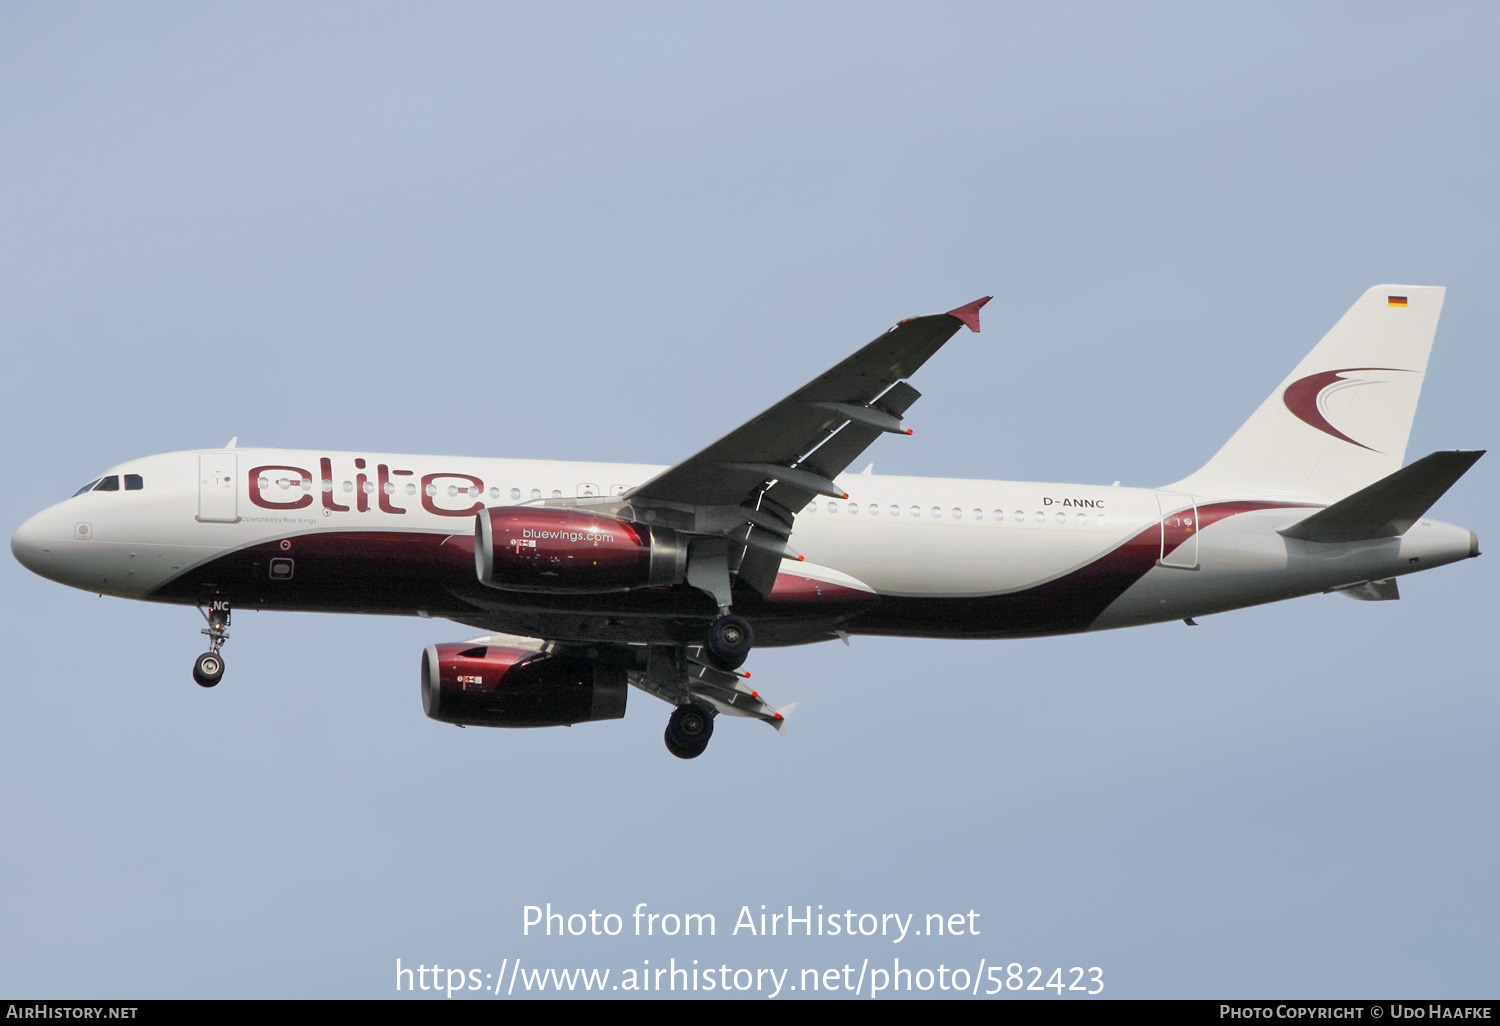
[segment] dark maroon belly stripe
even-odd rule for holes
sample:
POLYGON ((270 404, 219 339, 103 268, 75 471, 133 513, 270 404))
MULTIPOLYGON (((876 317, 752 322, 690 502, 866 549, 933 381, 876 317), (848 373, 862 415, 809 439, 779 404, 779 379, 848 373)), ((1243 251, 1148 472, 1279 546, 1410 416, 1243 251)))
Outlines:
MULTIPOLYGON (((406 614, 421 612, 493 630, 591 632, 588 617, 626 618, 598 634, 602 641, 632 638, 631 622, 678 619, 689 634, 716 612, 710 598, 684 585, 596 595, 553 595, 500 592, 477 582, 472 534, 361 531, 309 533, 278 539, 230 552, 180 575, 149 596, 156 601, 190 603, 228 597, 238 608, 406 614)), ((740 588, 735 594, 736 611, 766 628, 765 643, 801 643, 825 637, 829 627, 843 623, 851 632, 911 636, 996 638, 1082 631, 1113 601, 1154 566, 1161 550, 1159 527, 1152 525, 1099 559, 1059 579, 1017 593, 963 598, 879 597, 783 572, 770 598, 740 588)), ((1168 526, 1167 551, 1174 550, 1202 527, 1241 512, 1299 504, 1263 502, 1225 502, 1199 507, 1197 526, 1168 526)), ((639 641, 662 637, 660 629, 641 630, 639 641)))
MULTIPOLYGON (((1155 566, 1162 553, 1161 527, 1153 524, 1099 559, 1064 576, 1023 591, 999 595, 959 598, 938 598, 883 596, 879 606, 850 622, 850 632, 898 636, 989 638, 1025 637, 1084 631, 1117 598, 1155 566)), ((1199 529, 1242 512, 1308 505, 1297 503, 1250 501, 1234 501, 1199 506, 1196 526, 1189 527, 1179 522, 1166 528, 1166 553, 1172 553, 1199 529)))

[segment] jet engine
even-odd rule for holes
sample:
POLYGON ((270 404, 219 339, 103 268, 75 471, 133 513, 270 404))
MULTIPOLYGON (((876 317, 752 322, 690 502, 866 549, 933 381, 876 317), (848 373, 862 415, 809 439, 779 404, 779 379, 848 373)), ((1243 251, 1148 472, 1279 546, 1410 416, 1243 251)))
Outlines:
POLYGON ((485 509, 477 515, 475 553, 476 568, 480 582, 498 589, 535 592, 600 593, 679 583, 685 579, 688 542, 669 529, 652 527, 611 516, 574 509, 503 507, 485 509))
POLYGON ((555 726, 624 717, 628 689, 625 669, 582 657, 515 647, 453 643, 427 646, 422 659, 422 702, 426 716, 443 722, 469 726, 525 727, 555 726))

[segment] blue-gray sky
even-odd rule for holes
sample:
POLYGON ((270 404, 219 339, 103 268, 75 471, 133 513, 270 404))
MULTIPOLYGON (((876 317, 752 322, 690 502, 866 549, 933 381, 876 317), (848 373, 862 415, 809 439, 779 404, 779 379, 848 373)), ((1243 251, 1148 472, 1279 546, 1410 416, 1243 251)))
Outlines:
MULTIPOLYGON (((152 452, 241 444, 672 463, 754 414, 895 322, 993 293, 980 336, 961 335, 918 375, 917 435, 873 448, 877 472, 1158 485, 1203 462, 1366 287, 1386 281, 1450 288, 1408 454, 1495 444, 1497 28, 1492 5, 1285 5, 1235 13, 1193 5, 495 5, 108 5, 9 4, 0 15, 0 336, 6 373, 3 521, 8 531, 109 464, 152 452)), ((288 614, 238 617, 219 689, 192 686, 198 614, 73 592, 0 560, 9 682, 0 691, 0 993, 53 996, 380 996, 393 992, 395 961, 493 970, 503 958, 620 968, 671 959, 794 969, 902 958, 905 965, 1102 966, 1110 996, 1494 996, 1496 979, 1494 556, 1405 579, 1399 604, 1320 597, 1132 632, 1024 642, 874 640, 756 653, 750 667, 774 702, 799 702, 788 736, 723 720, 706 757, 680 764, 661 747, 666 706, 636 692, 624 722, 545 731, 454 730, 420 714, 419 650, 473 633, 442 622, 288 614), (742 904, 873 912, 980 911, 981 937, 904 943, 724 938, 742 904), (715 912, 714 942, 524 940, 521 906, 549 901, 563 910, 715 912)), ((1496 538, 1494 468, 1482 460, 1433 513, 1496 538)))

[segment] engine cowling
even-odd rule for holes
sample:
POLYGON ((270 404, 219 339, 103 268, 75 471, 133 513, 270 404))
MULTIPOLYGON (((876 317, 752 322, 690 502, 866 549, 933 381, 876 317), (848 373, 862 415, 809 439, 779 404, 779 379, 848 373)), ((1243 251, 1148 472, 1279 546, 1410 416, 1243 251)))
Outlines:
POLYGON ((479 512, 476 522, 475 562, 479 580, 490 587, 516 591, 571 593, 600 593, 679 583, 686 577, 687 542, 669 529, 651 527, 612 516, 572 509, 500 507, 479 512))
POLYGON ((625 669, 582 657, 512 647, 458 643, 427 646, 422 659, 422 701, 425 714, 438 721, 469 726, 524 727, 556 726, 624 717, 628 689, 625 669))

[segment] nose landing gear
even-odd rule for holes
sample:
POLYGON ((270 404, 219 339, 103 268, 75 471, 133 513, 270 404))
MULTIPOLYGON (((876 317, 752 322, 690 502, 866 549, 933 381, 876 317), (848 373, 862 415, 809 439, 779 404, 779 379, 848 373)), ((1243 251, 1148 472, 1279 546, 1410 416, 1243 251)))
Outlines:
POLYGON ((196 683, 205 688, 214 687, 221 680, 225 670, 225 664, 220 649, 229 636, 227 632, 231 613, 229 601, 215 599, 207 610, 199 606, 200 611, 210 626, 200 632, 210 639, 210 650, 196 658, 193 669, 193 677, 196 683))

